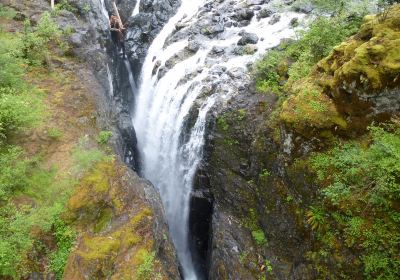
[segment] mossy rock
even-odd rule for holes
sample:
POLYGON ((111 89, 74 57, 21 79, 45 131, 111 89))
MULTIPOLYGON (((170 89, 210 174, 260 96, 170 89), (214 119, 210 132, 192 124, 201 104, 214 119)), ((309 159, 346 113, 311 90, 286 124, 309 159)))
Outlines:
POLYGON ((339 114, 332 100, 328 96, 323 93, 322 88, 314 84, 311 79, 304 79, 294 84, 291 89, 293 93, 283 104, 280 116, 281 120, 291 125, 296 129, 300 131, 303 131, 310 127, 321 129, 325 129, 335 127, 346 128, 347 125, 345 120, 339 114))
MULTIPOLYGON (((113 279, 138 279, 135 275, 136 272, 146 259, 145 257, 153 251, 154 242, 151 236, 153 213, 149 208, 145 207, 120 226, 102 233, 88 233, 83 236, 78 244, 76 249, 72 252, 66 270, 66 275, 65 279, 81 279, 88 277, 91 279, 104 279, 110 277, 113 279), (90 275, 83 276, 80 271, 83 271, 90 275), (76 271, 77 267, 80 270, 76 271)), ((104 214, 107 215, 107 210, 104 214)))
POLYGON ((390 119, 393 113, 400 105, 400 99, 397 95, 400 81, 400 5, 394 5, 386 15, 366 16, 358 33, 335 48, 329 56, 319 62, 313 72, 307 77, 288 86, 289 97, 282 107, 280 114, 280 119, 293 127, 299 132, 303 132, 313 128, 336 131, 348 134, 356 133, 360 134, 365 133, 367 126, 374 121, 386 121, 390 119))

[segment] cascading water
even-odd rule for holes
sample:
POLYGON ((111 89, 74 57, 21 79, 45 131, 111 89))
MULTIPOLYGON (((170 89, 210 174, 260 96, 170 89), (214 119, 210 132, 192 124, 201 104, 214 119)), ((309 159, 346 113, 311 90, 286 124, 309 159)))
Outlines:
POLYGON ((221 104, 233 94, 238 93, 240 86, 235 70, 253 61, 267 49, 279 44, 280 40, 294 35, 294 30, 289 28, 290 22, 294 17, 300 18, 304 15, 286 11, 279 23, 270 24, 267 19, 261 20, 255 18, 245 27, 229 27, 218 38, 210 39, 204 36, 199 49, 191 55, 184 57, 168 70, 163 72, 159 71, 171 58, 184 51, 188 44, 188 38, 168 41, 174 35, 177 22, 181 26, 189 26, 195 24, 203 14, 198 9, 213 2, 202 0, 183 0, 181 6, 174 17, 172 17, 152 43, 142 69, 139 92, 134 113, 133 122, 136 132, 141 161, 142 174, 158 188, 165 208, 171 236, 175 245, 185 279, 197 279, 203 277, 196 272, 196 266, 193 262, 189 246, 188 225, 190 202, 193 180, 202 156, 206 128, 207 114, 216 104, 221 104), (258 51, 252 55, 210 56, 214 48, 228 48, 237 44, 242 30, 255 33, 268 35, 269 37, 257 43, 258 51), (196 110, 195 123, 188 121, 193 114, 196 110), (189 134, 185 135, 188 123, 192 123, 189 134), (223 75, 215 69, 225 68, 223 75))
POLYGON ((138 14, 139 13, 140 3, 142 1, 138 0, 137 0, 136 4, 132 13, 132 17, 138 14))
MULTIPOLYGON (((183 123, 200 89, 199 85, 195 86, 189 91, 190 83, 177 87, 178 82, 185 73, 185 64, 176 65, 173 71, 169 71, 159 82, 152 74, 156 62, 152 57, 167 58, 177 50, 170 48, 165 52, 163 46, 168 35, 173 31, 175 24, 185 16, 189 18, 195 13, 202 1, 194 0, 184 2, 176 14, 166 25, 154 41, 149 50, 143 67, 139 95, 135 112, 134 123, 138 140, 138 146, 141 152, 142 162, 142 171, 145 177, 151 181, 159 190, 164 204, 171 234, 182 266, 185 279, 197 279, 188 245, 188 214, 192 175, 195 169, 195 161, 200 157, 191 153, 184 155, 188 151, 179 145, 180 134, 183 123)), ((197 124, 199 132, 205 121, 205 113, 204 119, 197 124)), ((195 65, 199 55, 192 59, 191 63, 195 65)), ((191 142, 200 142, 202 137, 198 137, 191 142)))

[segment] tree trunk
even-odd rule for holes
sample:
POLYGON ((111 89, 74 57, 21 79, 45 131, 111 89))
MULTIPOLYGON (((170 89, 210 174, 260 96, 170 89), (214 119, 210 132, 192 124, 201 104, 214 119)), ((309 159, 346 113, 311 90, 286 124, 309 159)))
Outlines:
POLYGON ((54 1, 56 0, 51 0, 51 9, 54 10, 54 1))

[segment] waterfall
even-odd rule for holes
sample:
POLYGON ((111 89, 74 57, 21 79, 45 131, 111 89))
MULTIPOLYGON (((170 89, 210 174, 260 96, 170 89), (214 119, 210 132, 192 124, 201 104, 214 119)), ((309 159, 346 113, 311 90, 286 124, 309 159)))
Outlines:
POLYGON ((134 16, 138 14, 139 13, 140 3, 142 1, 138 0, 137 1, 131 16, 133 17, 134 16))
POLYGON ((127 58, 124 58, 124 63, 128 73, 128 78, 131 89, 133 95, 135 95, 135 92, 137 88, 136 85, 135 81, 133 77, 133 75, 129 61, 127 58))
POLYGON ((192 260, 188 239, 190 198, 195 174, 202 159, 205 136, 207 116, 210 109, 226 101, 233 94, 237 94, 241 86, 240 79, 229 73, 240 67, 246 74, 245 65, 256 60, 267 49, 278 45, 281 39, 295 36, 293 29, 289 28, 291 20, 295 17, 303 18, 303 15, 292 12, 284 12, 279 23, 269 24, 267 19, 259 20, 255 17, 247 27, 230 27, 215 39, 204 39, 199 50, 192 55, 181 59, 166 71, 160 73, 160 67, 173 56, 183 51, 188 45, 188 38, 168 41, 174 33, 176 24, 189 26, 196 23, 202 13, 198 12, 207 0, 183 0, 181 6, 154 40, 148 51, 141 73, 139 88, 134 111, 133 119, 141 161, 142 174, 158 188, 164 205, 171 236, 183 269, 184 279, 197 279, 202 277, 196 274, 196 266, 192 260), (238 42, 241 30, 268 35, 264 40, 260 40, 257 45, 258 51, 252 55, 232 55, 228 57, 219 56, 210 58, 213 47, 228 48, 238 42), (194 111, 196 118, 190 132, 186 134, 188 121, 194 111), (215 74, 217 67, 227 69, 224 73, 215 74))
MULTIPOLYGON (((171 48, 163 49, 165 41, 174 29, 176 23, 184 17, 189 18, 193 16, 202 2, 201 0, 185 0, 182 4, 175 16, 169 21, 153 42, 148 52, 142 71, 140 89, 134 118, 133 118, 138 140, 138 146, 141 153, 143 174, 148 179, 159 189, 165 209, 171 235, 177 251, 178 256, 182 266, 185 279, 197 279, 188 246, 188 225, 189 201, 193 176, 200 156, 192 150, 195 146, 201 147, 206 116, 209 106, 201 107, 202 117, 198 119, 189 141, 185 146, 180 146, 180 138, 184 122, 194 101, 200 92, 201 88, 200 77, 196 81, 178 86, 178 82, 185 75, 187 63, 179 63, 161 79, 157 81, 157 76, 152 73, 156 62, 153 58, 166 60, 178 50, 182 48, 186 43, 177 48, 171 48)), ((201 65, 205 53, 200 52, 188 61, 194 67, 201 65)))
POLYGON ((107 9, 106 9, 104 0, 100 0, 101 9, 104 16, 107 20, 108 22, 109 17, 107 9))

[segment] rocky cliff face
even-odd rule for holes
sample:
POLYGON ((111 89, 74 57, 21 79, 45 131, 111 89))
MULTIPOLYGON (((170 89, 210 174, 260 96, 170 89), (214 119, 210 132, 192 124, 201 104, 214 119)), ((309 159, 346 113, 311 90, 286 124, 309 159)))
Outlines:
MULTIPOLYGON (((141 273, 151 277, 161 277, 167 279, 180 279, 179 266, 173 245, 170 239, 162 205, 159 195, 153 186, 147 181, 139 178, 137 174, 117 161, 101 163, 85 176, 68 203, 68 209, 63 218, 78 229, 78 240, 75 248, 71 254, 64 276, 65 279, 118 279, 141 273), (143 263, 147 263, 147 267, 139 268, 143 263)), ((60 10, 54 18, 62 30, 68 30, 70 47, 68 55, 73 55, 80 60, 80 69, 76 70, 87 83, 93 85, 92 94, 96 100, 97 110, 97 124, 101 129, 113 131, 112 144, 118 157, 131 167, 135 169, 135 134, 131 121, 131 107, 134 100, 132 84, 129 83, 129 62, 122 57, 111 40, 108 28, 107 6, 110 11, 111 1, 106 1, 103 7, 101 1, 68 1, 74 11, 60 10)), ((38 21, 42 13, 51 9, 49 3, 40 0, 21 3, 6 0, 1 3, 18 10, 18 19, 28 19, 34 24, 38 21)), ((163 10, 151 20, 152 24, 147 30, 159 30, 176 8, 177 0, 167 4, 160 1, 163 10)), ((146 50, 153 37, 149 37, 140 42, 146 50)), ((119 3, 127 9, 133 10, 134 3, 119 3)), ((38 277, 35 272, 31 277, 38 277)))
MULTIPOLYGON (((308 170, 305 159, 314 152, 326 149, 332 144, 326 137, 328 131, 331 136, 357 139, 366 132, 366 127, 373 122, 388 121, 398 113, 399 65, 397 44, 399 27, 398 16, 399 6, 395 6, 384 18, 366 17, 359 33, 334 49, 333 53, 318 63, 314 73, 290 87, 293 95, 280 107, 275 96, 267 94, 257 94, 255 90, 243 92, 231 100, 225 110, 215 118, 215 126, 210 129, 206 156, 198 176, 198 186, 206 188, 212 204, 211 234, 209 251, 210 279, 258 279, 265 276, 269 279, 318 279, 317 265, 306 257, 309 251, 318 250, 317 238, 306 219, 306 210, 319 199, 316 195, 318 190, 314 176, 308 170), (307 114, 319 114, 308 107, 306 91, 312 87, 317 90, 329 110, 323 116, 310 119, 307 114)), ((342 272, 358 279, 364 278, 359 264, 355 262, 359 254, 344 247, 339 248, 342 267, 338 270, 335 266, 340 261, 334 256, 326 263, 331 277, 339 277, 342 272)))
MULTIPOLYGON (((302 160, 314 152, 328 147, 331 143, 323 136, 356 137, 364 133, 367 125, 374 121, 385 121, 399 111, 399 59, 398 44, 399 23, 398 10, 377 24, 373 18, 368 18, 358 34, 335 49, 330 56, 319 62, 313 74, 292 86, 291 97, 281 106, 276 95, 255 93, 247 64, 228 71, 223 67, 214 67, 207 79, 198 102, 218 91, 224 92, 228 88, 233 91, 232 98, 209 114, 204 158, 197 173, 191 201, 190 228, 190 239, 194 259, 206 279, 313 279, 318 278, 316 267, 305 255, 317 247, 316 237, 306 220, 306 212, 315 201, 318 189, 313 176, 302 160), (312 120, 296 108, 311 110, 304 98, 304 89, 311 88, 319 93, 329 109, 325 115, 315 111, 312 120)), ((156 268, 160 275, 168 279, 179 279, 176 256, 168 237, 161 203, 154 188, 134 173, 119 165, 103 163, 97 167, 100 173, 88 174, 70 201, 68 219, 82 229, 82 233, 70 258, 66 272, 66 279, 103 279, 108 276, 112 279, 119 279, 136 272, 136 264, 154 251, 157 253, 156 268), (104 183, 102 175, 109 173, 112 183, 104 183)), ((138 168, 134 128, 131 123, 131 110, 134 104, 139 72, 151 42, 179 6, 180 1, 141 0, 139 15, 131 16, 136 1, 116 1, 128 29, 126 40, 127 59, 113 46, 108 32, 107 11, 111 10, 111 1, 89 1, 71 0, 71 4, 77 9, 77 13, 62 11, 57 19, 63 28, 71 26, 76 30, 70 37, 73 54, 90 64, 102 88, 98 93, 100 126, 113 130, 115 147, 121 157, 131 168, 138 168)), ((188 46, 167 60, 159 72, 159 77, 212 41, 220 38, 228 27, 247 27, 254 17, 267 18, 276 23, 280 18, 261 6, 270 1, 248 0, 245 4, 222 0, 206 2, 200 10, 196 21, 178 25, 167 41, 167 45, 188 37, 188 46)), ((257 53, 255 43, 264 39, 242 31, 239 41, 228 46, 212 48, 207 56, 205 65, 210 68, 219 61, 228 60, 232 57, 257 53)), ((28 6, 8 2, 33 21, 37 20, 38 12, 49 8, 45 1, 32 1, 28 6)), ((194 106, 185 126, 190 130, 196 118, 198 106, 194 106)), ((350 264, 342 268, 358 279, 362 277, 360 269, 352 269, 350 264)), ((201 73, 202 68, 184 76, 183 81, 201 73)), ((346 259, 353 260, 356 253, 345 251, 346 259)), ((328 263, 331 275, 340 277, 332 266, 328 263)), ((313 8, 305 5, 300 12, 310 12, 313 8)), ((295 1, 283 1, 288 5, 295 1)))

